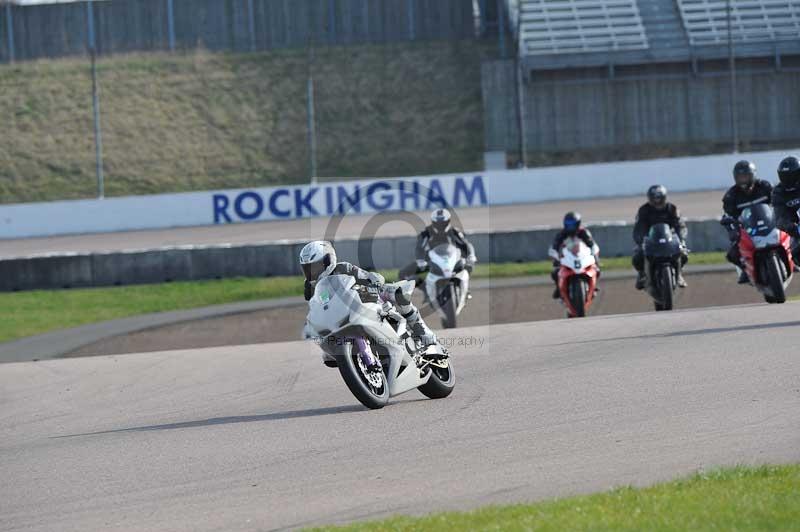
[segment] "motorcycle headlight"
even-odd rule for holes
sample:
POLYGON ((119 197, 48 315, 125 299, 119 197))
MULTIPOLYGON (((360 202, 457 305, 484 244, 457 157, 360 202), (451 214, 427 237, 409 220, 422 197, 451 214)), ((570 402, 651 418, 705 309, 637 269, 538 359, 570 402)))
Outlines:
POLYGON ((437 264, 431 261, 430 266, 430 272, 434 274, 435 275, 442 276, 444 275, 442 270, 440 266, 437 264))

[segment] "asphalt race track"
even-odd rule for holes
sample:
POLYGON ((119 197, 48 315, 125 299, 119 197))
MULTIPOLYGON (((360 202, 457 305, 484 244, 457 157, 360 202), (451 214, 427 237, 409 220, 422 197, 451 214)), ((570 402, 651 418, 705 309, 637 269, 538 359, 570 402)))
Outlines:
POLYGON ((459 381, 451 398, 431 402, 415 391, 399 397, 382 411, 366 411, 350 395, 336 370, 323 367, 314 344, 297 342, 0 365, 0 530, 267 530, 478 506, 595 491, 626 484, 643 485, 719 465, 799 462, 800 458, 800 305, 787 303, 477 327, 454 331, 454 362, 459 381))
MULTIPOLYGON (((91 356, 182 349, 288 341, 298 339, 308 306, 301 300, 295 305, 183 322, 106 338, 71 352, 67 356, 91 356)), ((499 280, 490 282, 491 289, 473 289, 473 297, 459 317, 459 326, 464 327, 557 319, 565 316, 564 306, 551 298, 553 285, 549 278, 499 280)), ((764 299, 752 286, 738 286, 732 266, 729 271, 688 274, 689 288, 678 291, 675 308, 692 308, 759 303, 764 299)), ((653 310, 653 304, 648 295, 633 288, 633 277, 625 272, 614 271, 606 273, 601 281, 602 290, 590 310, 591 316, 647 312, 653 310)), ((424 302, 418 290, 415 301, 432 327, 438 330, 440 325, 439 319, 424 302)), ((786 292, 790 297, 800 295, 800 284, 794 282, 786 292)), ((485 280, 476 281, 486 286, 485 280)))
MULTIPOLYGON (((155 230, 38 238, 0 240, 0 259, 54 253, 73 253, 149 249, 171 246, 229 244, 246 244, 266 241, 291 240, 309 240, 335 236, 327 234, 330 218, 322 217, 310 219, 155 230)), ((632 223, 638 208, 645 200, 643 191, 642 197, 605 198, 594 200, 571 201, 461 209, 457 213, 462 226, 468 231, 485 231, 523 229, 539 226, 559 225, 564 213, 573 209, 581 211, 587 223, 626 221, 632 223)), ((336 238, 358 238, 367 224, 379 228, 373 236, 396 236, 417 234, 408 221, 398 221, 398 214, 382 215, 347 216, 341 219, 335 234, 336 238)), ((723 191, 670 194, 670 200, 676 202, 685 217, 696 218, 720 215, 723 191)), ((429 211, 406 214, 420 223, 429 221, 429 211)))

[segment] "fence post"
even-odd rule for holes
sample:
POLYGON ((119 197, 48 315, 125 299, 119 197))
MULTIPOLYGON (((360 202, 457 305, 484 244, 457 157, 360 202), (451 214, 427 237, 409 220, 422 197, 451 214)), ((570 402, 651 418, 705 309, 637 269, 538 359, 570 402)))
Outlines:
POLYGON ((408 24, 409 40, 415 40, 415 17, 414 0, 407 0, 408 24))
POLYGON ((505 28, 505 17, 504 15, 505 11, 502 4, 502 0, 497 0, 498 16, 498 28, 499 40, 500 54, 502 58, 506 58, 505 28))
POLYGON ((88 36, 91 67, 93 113, 95 144, 97 192, 97 198, 100 199, 104 198, 104 180, 103 167, 102 144, 102 134, 100 120, 100 106, 96 64, 96 42, 93 11, 93 0, 87 0, 87 30, 88 36))
POLYGON ((329 44, 336 44, 338 40, 337 38, 336 15, 336 0, 329 0, 328 5, 328 22, 330 39, 329 40, 329 44))
POLYGON ((93 110, 95 143, 97 192, 97 199, 104 199, 104 180, 103 165, 102 142, 102 133, 100 121, 100 105, 96 66, 96 52, 93 47, 90 51, 91 63, 92 87, 93 110))
POLYGON ((93 12, 93 8, 92 4, 93 0, 87 0, 86 4, 87 10, 87 34, 88 44, 90 51, 94 51, 96 47, 95 32, 93 12))
POLYGON ((167 15, 168 35, 168 39, 169 51, 175 51, 175 38, 174 15, 174 11, 173 0, 167 0, 167 15))
POLYGON ((248 26, 250 38, 250 51, 255 53, 256 49, 255 19, 254 7, 253 0, 247 0, 248 14, 248 18, 249 22, 248 26))
POLYGON ((15 60, 14 37, 13 28, 13 14, 12 8, 10 3, 5 4, 6 14, 6 24, 8 44, 9 63, 13 63, 15 60))
POLYGON ((317 158, 317 136, 316 131, 314 77, 313 76, 315 65, 315 37, 314 24, 309 15, 308 41, 307 72, 307 126, 309 157, 310 184, 316 184, 318 175, 317 158))

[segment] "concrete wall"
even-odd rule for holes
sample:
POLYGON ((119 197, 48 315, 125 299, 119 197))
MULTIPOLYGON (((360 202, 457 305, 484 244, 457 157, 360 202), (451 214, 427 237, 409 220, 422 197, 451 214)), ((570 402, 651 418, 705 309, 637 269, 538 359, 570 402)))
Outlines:
POLYGON ((730 168, 743 157, 753 161, 766 178, 786 154, 797 149, 690 157, 684 157, 480 172, 473 174, 424 176, 332 182, 318 184, 109 198, 101 200, 82 200, 0 205, 0 238, 18 238, 208 225, 343 215, 428 210, 440 205, 458 208, 641 195, 656 181, 674 192, 723 189, 730 185, 730 168))
MULTIPOLYGON (((287 243, 232 246, 190 246, 124 253, 72 254, 6 260, 0 261, 0 290, 5 291, 122 285, 239 277, 257 277, 300 274, 297 258, 304 241, 287 243)), ((556 230, 534 230, 470 234, 481 262, 512 262, 544 260, 556 230)), ((413 260, 415 238, 410 236, 367 240, 344 240, 335 242, 340 259, 353 262, 367 268, 386 269, 400 268, 413 260)), ((727 234, 716 220, 690 221, 688 246, 694 251, 720 251, 727 248, 727 234)), ((591 227, 601 249, 601 254, 607 257, 630 255, 633 244, 630 225, 618 224, 591 227)))

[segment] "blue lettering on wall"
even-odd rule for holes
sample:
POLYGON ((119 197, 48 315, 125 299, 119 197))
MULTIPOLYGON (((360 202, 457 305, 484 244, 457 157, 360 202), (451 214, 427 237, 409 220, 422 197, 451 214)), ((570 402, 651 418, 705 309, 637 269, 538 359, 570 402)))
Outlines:
POLYGON ((279 198, 283 196, 291 198, 291 195, 289 191, 285 189, 279 189, 272 193, 269 200, 269 211, 275 216, 279 218, 286 218, 290 217, 292 213, 290 209, 279 209, 277 203, 279 198))
POLYGON ((455 182, 453 204, 455 206, 461 206, 460 199, 462 192, 464 196, 466 205, 473 205, 473 199, 476 194, 480 195, 478 203, 481 205, 486 205, 487 201, 482 176, 475 176, 472 181, 472 186, 467 189, 466 181, 462 178, 457 178, 455 182))
POLYGON ((333 191, 332 187, 325 187, 326 209, 326 214, 330 216, 334 213, 333 204, 333 191))
POLYGON ((377 181, 364 185, 329 185, 318 187, 290 187, 259 191, 244 191, 234 195, 219 193, 212 195, 213 218, 215 224, 275 218, 304 218, 312 216, 360 213, 365 209, 362 204, 366 203, 368 211, 417 210, 423 207, 429 209, 433 207, 488 205, 486 183, 481 174, 470 178, 459 177, 445 182, 453 185, 452 192, 448 185, 446 194, 441 179, 432 179, 426 184, 415 180, 377 181), (366 187, 362 196, 361 186, 366 187))
POLYGON ((392 187, 389 183, 383 182, 377 182, 370 185, 367 190, 366 198, 367 202, 371 208, 379 212, 387 210, 391 208, 393 203, 393 195, 384 193, 376 198, 376 192, 381 191, 387 191, 392 189, 392 187))
POLYGON ((311 204, 311 200, 320 189, 316 187, 310 187, 304 196, 301 189, 294 189, 295 207, 295 216, 299 218, 304 217, 304 209, 307 210, 310 215, 315 216, 320 214, 311 204))
POLYGON ((344 186, 337 186, 337 198, 338 206, 337 211, 339 215, 350 214, 352 212, 357 213, 361 213, 360 192, 360 187, 356 185, 352 195, 348 195, 344 186))
POLYGON ((399 181, 399 194, 400 210, 420 210, 419 183, 415 181, 408 183, 409 182, 399 181), (405 189, 407 184, 410 184, 412 191, 408 193, 405 189), (411 200, 413 203, 413 207, 407 205, 407 200, 411 200))
POLYGON ((444 196, 441 185, 438 179, 431 180, 427 194, 427 200, 426 209, 430 209, 434 204, 444 208, 448 206, 447 202, 444 196))
POLYGON ((223 194, 213 194, 214 223, 219 224, 223 220, 228 223, 232 221, 227 211, 229 207, 229 198, 223 194))
POLYGON ((237 216, 243 220, 248 221, 254 220, 260 217, 263 211, 264 206, 263 201, 260 195, 251 191, 240 194, 235 200, 234 205, 234 210, 237 216), (245 211, 245 201, 250 199, 255 207, 249 212, 245 211))

